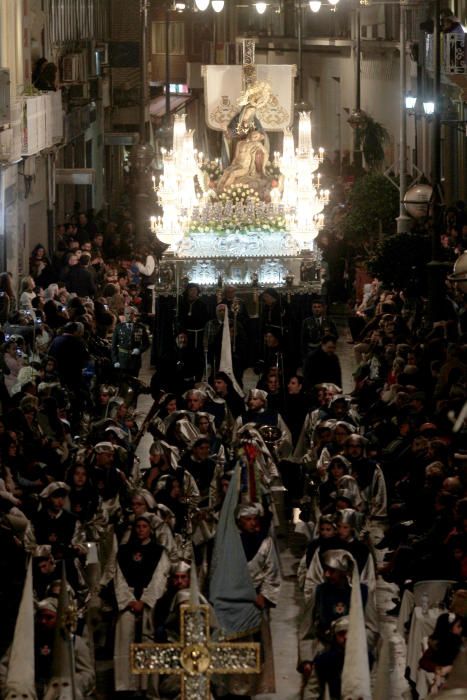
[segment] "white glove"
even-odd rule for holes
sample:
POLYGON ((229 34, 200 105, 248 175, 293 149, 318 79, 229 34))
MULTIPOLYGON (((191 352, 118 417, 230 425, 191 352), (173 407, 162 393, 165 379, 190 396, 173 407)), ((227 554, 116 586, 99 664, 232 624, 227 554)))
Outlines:
POLYGON ((134 356, 140 355, 140 350, 137 348, 136 348, 132 350, 131 355, 134 356))
POLYGON ((114 364, 114 368, 118 369, 119 367, 120 369, 120 364, 119 362, 115 362, 114 364))

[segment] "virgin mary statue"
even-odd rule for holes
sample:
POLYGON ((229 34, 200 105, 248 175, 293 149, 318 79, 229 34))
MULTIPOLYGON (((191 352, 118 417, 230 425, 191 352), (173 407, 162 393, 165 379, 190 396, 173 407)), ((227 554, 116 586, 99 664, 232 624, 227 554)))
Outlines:
POLYGON ((252 130, 264 134, 264 145, 269 153, 269 140, 255 112, 265 106, 269 102, 271 94, 271 86, 265 81, 257 81, 245 89, 238 100, 238 104, 241 109, 232 119, 229 123, 223 136, 222 151, 222 163, 224 168, 228 167, 231 163, 236 152, 237 143, 241 140, 245 139, 252 130))

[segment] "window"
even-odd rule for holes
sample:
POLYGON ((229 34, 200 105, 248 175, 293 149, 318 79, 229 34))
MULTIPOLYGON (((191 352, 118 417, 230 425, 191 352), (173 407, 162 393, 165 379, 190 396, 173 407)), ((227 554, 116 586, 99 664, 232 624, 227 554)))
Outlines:
MULTIPOLYGON (((185 27, 183 21, 169 21, 169 54, 183 56, 185 53, 185 27)), ((152 54, 166 54, 166 23, 163 21, 152 22, 152 54)))

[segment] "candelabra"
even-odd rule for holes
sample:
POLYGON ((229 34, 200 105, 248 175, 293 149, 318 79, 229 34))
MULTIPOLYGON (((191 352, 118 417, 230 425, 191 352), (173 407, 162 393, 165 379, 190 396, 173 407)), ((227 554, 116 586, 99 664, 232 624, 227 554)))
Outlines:
POLYGON ((308 247, 310 242, 315 238, 324 222, 324 218, 322 212, 324 207, 329 201, 329 191, 320 189, 320 175, 313 176, 324 158, 324 149, 313 150, 311 132, 311 120, 309 112, 300 112, 299 117, 298 146, 295 152, 293 136, 290 130, 284 131, 283 154, 279 161, 284 180, 283 202, 286 208, 286 216, 292 234, 302 247, 308 247))
POLYGON ((298 146, 295 151, 294 136, 289 129, 285 129, 282 155, 277 151, 273 156, 274 165, 280 167, 284 187, 272 187, 269 204, 258 201, 258 195, 234 202, 222 195, 219 202, 205 174, 210 172, 218 178, 220 170, 215 161, 205 161, 203 154, 195 151, 193 141, 193 131, 186 129, 185 115, 175 116, 172 151, 162 151, 163 171, 158 186, 153 178, 154 187, 164 216, 151 219, 151 229, 165 242, 170 244, 172 252, 176 252, 179 244, 186 231, 209 233, 215 238, 220 230, 234 232, 235 228, 252 232, 257 224, 263 242, 266 247, 265 231, 278 231, 283 226, 301 248, 308 248, 323 224, 323 208, 329 200, 329 191, 320 188, 320 174, 316 172, 324 157, 324 149, 313 150, 312 142, 310 112, 301 112, 299 117, 298 146), (195 188, 196 175, 204 195, 198 197, 195 188))
POLYGON ((170 248, 174 253, 177 245, 182 237, 187 224, 191 217, 192 209, 197 203, 194 181, 195 176, 199 170, 197 154, 193 146, 193 130, 186 130, 186 115, 175 115, 173 134, 173 151, 162 150, 163 172, 160 178, 158 187, 153 177, 153 186, 163 210, 163 217, 151 217, 151 230, 160 236, 161 240, 170 244, 170 248))

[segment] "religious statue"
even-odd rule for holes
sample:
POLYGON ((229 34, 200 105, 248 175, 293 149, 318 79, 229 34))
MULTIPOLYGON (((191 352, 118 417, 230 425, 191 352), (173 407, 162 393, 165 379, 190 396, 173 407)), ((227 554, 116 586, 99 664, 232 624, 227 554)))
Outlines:
POLYGON ((268 150, 264 144, 264 134, 256 130, 252 130, 248 134, 245 140, 239 141, 236 146, 234 158, 231 165, 227 167, 219 181, 217 189, 218 193, 222 193, 226 189, 231 186, 237 184, 247 184, 261 194, 268 182, 268 178, 266 174, 266 166, 269 156, 268 150))
POLYGON ((241 109, 231 120, 227 126, 223 139, 222 150, 222 159, 224 168, 229 166, 232 160, 232 156, 236 153, 236 144, 243 139, 253 130, 263 133, 266 146, 268 147, 268 139, 256 114, 257 110, 262 108, 270 101, 271 95, 271 87, 266 81, 255 81, 244 89, 237 103, 241 109))

